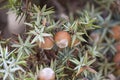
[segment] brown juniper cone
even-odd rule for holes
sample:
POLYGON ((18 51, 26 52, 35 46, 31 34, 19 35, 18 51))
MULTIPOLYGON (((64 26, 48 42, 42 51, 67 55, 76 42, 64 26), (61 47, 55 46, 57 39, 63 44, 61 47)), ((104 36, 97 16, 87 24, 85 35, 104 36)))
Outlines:
POLYGON ((60 31, 56 33, 54 38, 57 46, 60 48, 64 48, 70 45, 71 41, 71 36, 68 32, 64 31, 60 31))
POLYGON ((116 69, 120 69, 120 52, 117 52, 114 57, 113 60, 115 64, 116 69))
POLYGON ((113 26, 111 30, 112 32, 111 36, 116 40, 120 40, 120 25, 115 25, 117 26, 113 26))
POLYGON ((44 37, 44 43, 42 42, 38 42, 40 48, 47 50, 49 50, 53 48, 54 44, 53 38, 51 37, 44 37))
POLYGON ((41 70, 38 74, 37 80, 55 80, 55 72, 50 68, 45 68, 41 70))

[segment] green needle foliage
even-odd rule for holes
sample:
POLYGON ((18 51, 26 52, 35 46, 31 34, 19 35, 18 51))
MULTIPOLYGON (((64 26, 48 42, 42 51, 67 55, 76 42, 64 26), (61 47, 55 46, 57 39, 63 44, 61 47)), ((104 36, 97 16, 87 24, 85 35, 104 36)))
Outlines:
POLYGON ((67 68, 67 62, 74 57, 73 52, 76 50, 74 49, 65 48, 63 51, 59 51, 59 56, 58 54, 59 59, 59 63, 61 63, 61 64, 66 66, 67 68))
POLYGON ((93 80, 108 80, 104 78, 106 77, 102 76, 102 74, 103 73, 99 72, 95 74, 91 74, 88 78, 92 79, 93 80))
POLYGON ((68 75, 64 73, 65 66, 56 64, 59 62, 56 60, 52 61, 51 59, 51 62, 50 67, 55 71, 56 75, 56 80, 63 80, 65 76, 66 76, 68 75))
POLYGON ((31 34, 35 36, 31 43, 34 43, 38 41, 41 42, 45 43, 44 42, 44 37, 51 37, 52 35, 53 34, 44 33, 44 27, 40 29, 39 30, 36 26, 35 29, 35 31, 30 31, 29 34, 31 34))
POLYGON ((33 49, 33 48, 35 45, 30 42, 31 36, 28 36, 26 40, 24 42, 23 40, 19 35, 18 37, 18 41, 20 41, 12 45, 12 47, 16 48, 16 53, 18 53, 18 58, 19 60, 22 56, 24 59, 24 57, 29 55, 35 53, 33 49))
MULTIPOLYGON (((113 0, 84 0, 86 1, 80 0, 75 0, 76 4, 73 4, 77 10, 73 16, 71 11, 70 15, 65 15, 68 19, 61 19, 60 13, 65 14, 61 12, 59 12, 59 8, 55 8, 56 11, 52 10, 55 9, 52 7, 48 8, 47 5, 40 7, 42 5, 36 6, 40 3, 35 4, 33 4, 37 2, 33 0, 8 0, 9 4, 7 7, 12 11, 16 12, 17 15, 16 20, 20 15, 21 17, 21 14, 26 16, 25 25, 26 25, 25 34, 23 34, 16 36, 14 36, 18 38, 5 40, 0 36, 0 45, 1 43, 0 50, 0 79, 7 80, 36 80, 38 72, 44 68, 49 67, 53 69, 55 73, 56 77, 56 79, 54 80, 107 80, 106 76, 107 77, 109 73, 112 74, 115 68, 114 65, 113 61, 112 61, 116 51, 117 51, 115 47, 114 48, 114 43, 116 43, 120 41, 120 40, 116 40, 110 35, 114 32, 110 29, 116 25, 120 24, 120 22, 116 20, 114 16, 112 15, 115 15, 113 11, 111 9, 111 4, 115 1, 113 0), (54 37, 58 31, 66 31, 71 37, 70 45, 65 48, 61 49, 56 45, 50 50, 44 50, 40 48, 39 48, 38 44, 40 43, 44 43, 45 41, 44 42, 45 37, 52 37, 53 39, 53 43, 56 44, 54 37), (76 46, 75 44, 76 40, 78 42, 76 46), (80 1, 81 5, 76 5, 79 4, 79 1, 80 1), (76 6, 79 6, 78 10, 76 6), (15 42, 10 42, 13 40, 15 42)), ((57 3, 58 0, 49 0, 54 2, 50 5, 53 5, 57 3)), ((69 9, 68 11, 64 11, 69 14, 69 9)), ((60 5, 64 8, 64 4, 60 5)), ((61 10, 63 8, 59 6, 61 10)), ((44 45, 46 46, 50 43, 46 44, 44 45)), ((68 2, 67 4, 71 3, 72 2, 68 2)), ((65 4, 66 2, 68 0, 65 0, 65 4)), ((42 0, 40 0, 41 3, 42 0)), ((57 7, 56 5, 54 6, 57 7)))
MULTIPOLYGON (((79 57, 79 59, 74 58, 69 60, 75 64, 77 66, 73 69, 76 70, 76 76, 78 76, 81 72, 80 71, 83 67, 88 66, 86 67, 90 67, 92 63, 93 64, 95 61, 95 59, 90 60, 87 53, 86 52, 85 56, 81 57, 83 56, 78 55, 79 57)), ((83 70, 84 75, 87 76, 88 74, 86 71, 86 70, 87 69, 83 70)))
POLYGON ((112 68, 114 65, 114 63, 109 63, 107 59, 105 59, 104 62, 101 63, 101 62, 98 63, 99 67, 99 69, 103 74, 103 75, 107 76, 109 74, 114 71, 112 68))
POLYGON ((1 56, 0 61, 0 74, 4 75, 3 76, 3 80, 9 79, 12 80, 16 80, 14 79, 15 75, 14 73, 17 71, 22 70, 20 71, 25 72, 25 70, 19 65, 24 64, 25 64, 25 61, 18 61, 18 59, 16 59, 11 55, 14 55, 15 50, 14 50, 10 52, 8 51, 8 47, 4 48, 0 46, 0 58, 1 56))
POLYGON ((98 51, 96 46, 92 47, 88 46, 88 53, 94 58, 99 57, 103 57, 101 53, 98 51))

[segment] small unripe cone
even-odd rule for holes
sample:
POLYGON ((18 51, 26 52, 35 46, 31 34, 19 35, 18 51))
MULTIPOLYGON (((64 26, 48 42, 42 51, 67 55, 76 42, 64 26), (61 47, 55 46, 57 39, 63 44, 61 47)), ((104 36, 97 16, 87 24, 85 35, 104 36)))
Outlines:
POLYGON ((116 53, 113 59, 115 63, 116 68, 119 69, 120 69, 120 52, 118 53, 116 53))
POLYGON ((48 50, 52 49, 54 45, 53 38, 51 37, 44 37, 44 43, 42 42, 38 42, 40 48, 47 50, 48 50))
POLYGON ((38 80, 55 80, 55 72, 50 68, 44 68, 43 71, 42 69, 38 75, 38 80))
POLYGON ((68 46, 69 44, 70 46, 71 38, 71 37, 69 33, 65 31, 60 31, 55 34, 55 38, 54 38, 57 46, 60 48, 64 48, 68 46))
POLYGON ((120 40, 120 26, 118 25, 116 26, 115 26, 111 29, 113 33, 111 36, 115 39, 118 40, 120 40))

